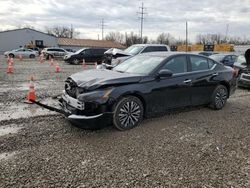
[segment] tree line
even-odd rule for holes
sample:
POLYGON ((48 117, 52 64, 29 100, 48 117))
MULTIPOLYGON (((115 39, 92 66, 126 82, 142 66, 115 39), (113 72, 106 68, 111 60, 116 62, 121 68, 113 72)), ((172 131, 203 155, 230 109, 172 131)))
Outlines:
MULTIPOLYGON (((150 39, 146 36, 145 36, 141 39, 140 35, 133 32, 128 33, 114 32, 110 32, 105 36, 105 40, 116 42, 128 47, 134 44, 144 43, 155 43, 160 44, 173 45, 186 44, 186 41, 182 39, 176 39, 172 34, 168 33, 161 33, 155 38, 157 39, 150 39)), ((209 34, 200 34, 196 35, 196 39, 195 43, 198 44, 226 44, 245 45, 250 44, 250 40, 245 37, 231 36, 227 36, 219 34, 213 34, 207 33, 209 34)), ((56 37, 67 38, 78 38, 80 34, 77 30, 72 27, 62 26, 55 26, 51 27, 46 27, 45 29, 46 33, 47 33, 56 37)), ((33 26, 28 28, 33 28, 34 30, 33 26)))

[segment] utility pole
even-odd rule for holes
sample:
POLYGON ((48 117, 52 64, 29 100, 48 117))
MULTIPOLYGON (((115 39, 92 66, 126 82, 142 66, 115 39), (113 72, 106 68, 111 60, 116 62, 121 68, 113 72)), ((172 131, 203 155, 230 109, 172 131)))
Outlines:
POLYGON ((148 13, 145 12, 146 7, 145 9, 144 4, 142 1, 142 6, 138 8, 141 9, 139 10, 141 11, 136 13, 139 14, 139 18, 141 23, 140 29, 140 33, 141 43, 143 43, 143 23, 145 18, 144 15, 148 13))
POLYGON ((73 37, 73 25, 71 23, 70 36, 71 40, 73 37))
POLYGON ((104 38, 104 30, 105 26, 106 26, 103 18, 102 17, 101 23, 102 37, 102 41, 104 38))
POLYGON ((186 53, 188 50, 188 22, 186 20, 186 53))
POLYGON ((225 41, 227 42, 229 30, 229 23, 228 25, 227 23, 226 28, 225 41))

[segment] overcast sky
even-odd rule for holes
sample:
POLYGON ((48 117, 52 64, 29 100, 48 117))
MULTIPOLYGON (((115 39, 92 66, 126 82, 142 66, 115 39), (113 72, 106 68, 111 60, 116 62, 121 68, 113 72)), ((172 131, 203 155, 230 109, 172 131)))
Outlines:
MULTIPOLYGON (((0 0, 0 30, 14 29, 21 26, 28 25, 32 26, 36 29, 44 31, 46 26, 70 26, 71 24, 81 33, 80 38, 88 38, 97 39, 99 33, 101 37, 101 31, 100 22, 103 17, 106 23, 105 33, 112 31, 139 33, 140 23, 137 13, 142 1, 138 0, 85 0, 70 1, 62 0, 0 0)), ((227 0, 208 0, 204 1, 192 0, 144 0, 144 4, 146 8, 147 15, 145 16, 144 29, 144 34, 154 39, 159 34, 163 32, 169 32, 175 37, 184 39, 185 35, 185 21, 189 21, 189 31, 191 40, 194 41, 195 37, 198 33, 215 33, 226 34, 227 23, 229 26, 229 35, 250 38, 250 0, 239 0, 235 1, 227 0)))

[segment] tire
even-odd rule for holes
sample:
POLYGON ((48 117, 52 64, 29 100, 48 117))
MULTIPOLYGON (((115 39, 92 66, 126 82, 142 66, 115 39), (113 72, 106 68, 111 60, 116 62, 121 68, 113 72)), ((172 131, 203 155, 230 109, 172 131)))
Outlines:
POLYGON ((115 106, 114 110, 113 119, 113 123, 116 128, 122 131, 131 129, 139 125, 140 123, 143 119, 144 110, 142 102, 136 97, 132 96, 128 96, 128 97, 121 98, 115 106))
POLYGON ((75 58, 74 60, 73 58, 72 64, 77 65, 81 62, 79 60, 75 58))
POLYGON ((33 59, 34 57, 35 59, 35 55, 33 54, 32 53, 29 57, 33 59))
POLYGON ((213 93, 212 98, 212 104, 211 102, 210 107, 216 110, 218 110, 222 109, 225 105, 227 101, 228 97, 228 90, 224 85, 220 85, 218 86, 217 86, 213 93))
POLYGON ((16 56, 13 54, 9 54, 10 59, 11 58, 14 58, 16 56))

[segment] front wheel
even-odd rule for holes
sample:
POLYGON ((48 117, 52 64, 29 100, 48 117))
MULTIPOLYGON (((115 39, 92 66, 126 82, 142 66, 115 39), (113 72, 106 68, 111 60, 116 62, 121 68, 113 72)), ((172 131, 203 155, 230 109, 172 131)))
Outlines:
POLYGON ((113 119, 113 123, 116 128, 120 130, 126 130, 131 129, 139 125, 143 118, 144 111, 142 102, 136 97, 132 96, 128 96, 128 97, 121 98, 116 105, 114 111, 113 119))
POLYGON ((227 101, 228 95, 228 90, 224 85, 220 85, 218 86, 217 86, 213 93, 212 97, 212 101, 211 105, 210 105, 213 109, 218 110, 222 109, 225 105, 227 101))
POLYGON ((74 59, 73 62, 74 65, 77 65, 81 62, 77 59, 74 59))

